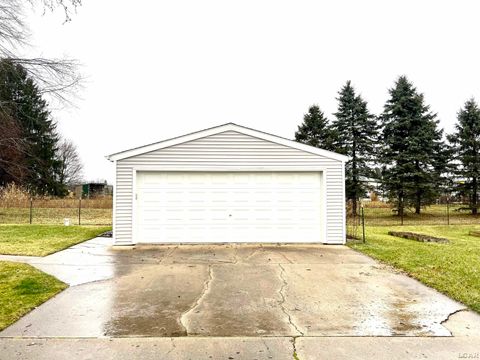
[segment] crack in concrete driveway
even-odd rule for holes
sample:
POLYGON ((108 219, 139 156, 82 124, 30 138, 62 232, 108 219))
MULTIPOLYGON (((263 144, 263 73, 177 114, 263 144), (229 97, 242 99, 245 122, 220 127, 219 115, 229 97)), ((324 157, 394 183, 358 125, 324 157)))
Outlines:
POLYGON ((208 278, 205 280, 204 285, 202 292, 198 298, 196 300, 192 307, 190 308, 180 316, 180 322, 185 329, 186 335, 192 334, 190 333, 188 329, 188 314, 192 312, 195 308, 197 308, 204 297, 207 293, 208 292, 210 283, 213 281, 213 273, 212 265, 208 265, 208 278))
POLYGON ((288 285, 288 284, 284 276, 285 269, 283 268, 281 264, 278 264, 281 270, 279 276, 282 282, 282 285, 279 291, 282 300, 280 303, 282 310, 285 314, 287 317, 290 324, 295 330, 299 335, 303 336, 304 334, 292 320, 291 316, 285 307, 286 297, 284 293, 285 289, 288 285))

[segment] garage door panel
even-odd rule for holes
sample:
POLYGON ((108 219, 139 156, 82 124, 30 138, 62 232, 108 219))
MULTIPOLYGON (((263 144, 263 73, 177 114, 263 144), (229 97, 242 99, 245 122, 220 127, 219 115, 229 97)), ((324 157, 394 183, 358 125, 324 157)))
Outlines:
POLYGON ((137 194, 135 224, 137 241, 154 243, 173 242, 320 242, 322 231, 321 187, 322 183, 321 173, 260 172, 256 173, 169 173, 139 172, 137 176, 137 194))

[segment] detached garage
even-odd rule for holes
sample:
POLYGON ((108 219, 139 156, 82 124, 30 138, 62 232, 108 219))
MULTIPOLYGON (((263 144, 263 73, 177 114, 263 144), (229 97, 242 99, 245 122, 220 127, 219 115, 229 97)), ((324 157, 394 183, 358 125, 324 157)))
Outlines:
POLYGON ((343 244, 345 239, 344 165, 347 158, 342 155, 302 144, 269 134, 230 123, 220 126, 113 154, 107 158, 115 163, 116 175, 113 224, 115 243, 119 245, 129 245, 139 243, 214 243, 237 242, 316 243, 343 244))

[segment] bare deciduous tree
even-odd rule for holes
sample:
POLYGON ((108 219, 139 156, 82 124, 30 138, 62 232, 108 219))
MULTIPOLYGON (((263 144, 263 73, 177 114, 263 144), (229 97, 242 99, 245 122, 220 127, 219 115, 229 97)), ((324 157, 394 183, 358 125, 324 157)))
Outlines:
POLYGON ((17 0, 0 0, 0 56, 24 67, 28 73, 36 82, 42 93, 46 93, 63 102, 67 102, 73 92, 71 91, 79 84, 80 78, 78 71, 78 62, 70 59, 49 59, 38 57, 27 58, 18 55, 20 49, 28 46, 29 32, 28 26, 25 22, 25 6, 29 4, 34 7, 37 6, 43 7, 44 12, 49 11, 53 11, 57 8, 62 8, 65 14, 65 22, 71 21, 71 15, 81 4, 81 0, 31 0, 27 1, 17 0))
POLYGON ((48 10, 53 11, 59 7, 63 9, 65 14, 65 22, 69 22, 71 19, 71 13, 76 11, 77 7, 82 6, 82 0, 29 0, 31 4, 39 3, 44 6, 44 10, 48 10))
POLYGON ((83 165, 80 158, 76 147, 74 143, 67 139, 63 139, 60 144, 57 151, 57 157, 61 164, 60 169, 59 180, 61 184, 68 185, 72 185, 77 184, 81 182, 83 178, 83 165))

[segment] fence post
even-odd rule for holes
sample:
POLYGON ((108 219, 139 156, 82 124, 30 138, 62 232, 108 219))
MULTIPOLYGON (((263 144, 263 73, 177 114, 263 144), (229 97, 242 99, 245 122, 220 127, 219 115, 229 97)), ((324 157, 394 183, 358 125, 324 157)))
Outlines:
POLYGON ((401 198, 401 224, 403 227, 404 223, 404 208, 403 195, 401 198))
POLYGON ((362 233, 363 243, 367 242, 366 241, 365 232, 365 223, 364 206, 362 202, 361 206, 361 210, 362 226, 362 233))
POLYGON ((449 212, 449 196, 448 193, 446 197, 447 211, 447 225, 450 225, 449 212))
POLYGON ((81 225, 81 196, 79 199, 78 215, 78 225, 81 225))
POLYGON ((30 198, 30 204, 29 219, 29 223, 32 224, 33 212, 33 198, 30 198))

